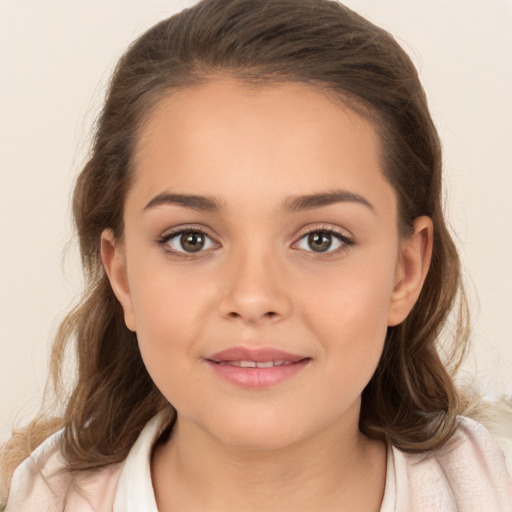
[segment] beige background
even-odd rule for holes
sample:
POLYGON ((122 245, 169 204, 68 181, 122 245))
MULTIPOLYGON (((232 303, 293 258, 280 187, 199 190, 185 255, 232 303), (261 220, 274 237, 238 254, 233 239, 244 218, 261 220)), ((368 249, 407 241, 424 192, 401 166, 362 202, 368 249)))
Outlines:
MULTIPOLYGON (((73 179, 85 159, 92 122, 99 108, 108 76, 119 55, 135 37, 156 21, 193 2, 182 0, 130 0, 74 2, 67 0, 0 0, 0 297, 0 438, 4 438, 14 421, 23 421, 35 412, 45 380, 49 345, 58 322, 80 289, 80 270, 73 244, 64 255, 64 249, 70 239, 69 198, 73 179)), ((474 352, 466 367, 469 376, 476 375, 476 385, 486 393, 512 392, 512 344, 508 325, 512 303, 512 99, 512 0, 346 0, 346 4, 392 32, 417 63, 445 149, 447 208, 454 227, 465 266, 474 315, 474 352)))

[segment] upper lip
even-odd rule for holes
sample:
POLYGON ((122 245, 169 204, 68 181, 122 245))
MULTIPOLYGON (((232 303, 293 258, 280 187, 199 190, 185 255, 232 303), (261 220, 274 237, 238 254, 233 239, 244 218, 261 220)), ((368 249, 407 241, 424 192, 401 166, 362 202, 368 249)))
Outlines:
POLYGON ((259 362, 278 361, 295 362, 308 358, 303 355, 290 353, 282 350, 269 347, 261 347, 255 348, 239 346, 235 346, 221 351, 207 357, 206 359, 215 362, 238 361, 250 361, 259 362))

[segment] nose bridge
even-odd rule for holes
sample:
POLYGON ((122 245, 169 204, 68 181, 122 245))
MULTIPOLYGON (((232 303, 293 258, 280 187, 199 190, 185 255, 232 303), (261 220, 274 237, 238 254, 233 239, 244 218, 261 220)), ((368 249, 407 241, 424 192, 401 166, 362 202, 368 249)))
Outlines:
POLYGON ((233 318, 240 318, 250 322, 255 322, 270 318, 274 319, 283 318, 289 314, 291 305, 285 284, 285 266, 276 252, 276 248, 270 246, 254 238, 241 245, 232 248, 231 253, 225 261, 225 286, 220 303, 221 314, 233 318))

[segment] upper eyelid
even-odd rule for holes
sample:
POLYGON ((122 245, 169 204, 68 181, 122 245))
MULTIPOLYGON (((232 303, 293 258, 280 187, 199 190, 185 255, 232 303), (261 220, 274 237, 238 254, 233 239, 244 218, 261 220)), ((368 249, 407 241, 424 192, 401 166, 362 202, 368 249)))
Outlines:
MULTIPOLYGON (((324 231, 337 232, 341 234, 346 234, 347 236, 351 236, 349 232, 346 229, 336 226, 324 224, 320 224, 316 225, 308 225, 298 230, 304 234, 311 233, 309 232, 324 231)), ((164 231, 162 236, 166 236, 168 234, 178 234, 185 231, 192 231, 203 232, 208 235, 212 230, 203 226, 191 224, 185 224, 169 228, 164 231)))
POLYGON ((169 239, 175 236, 177 236, 186 232, 196 232, 201 233, 207 236, 213 240, 216 238, 215 235, 212 235, 211 230, 201 226, 189 225, 181 225, 165 230, 160 237, 162 239, 166 238, 169 239))
POLYGON ((338 235, 343 238, 352 240, 353 236, 350 232, 342 228, 330 225, 321 225, 317 226, 312 226, 309 228, 303 228, 300 232, 296 239, 300 239, 312 233, 321 232, 327 232, 333 234, 338 235))

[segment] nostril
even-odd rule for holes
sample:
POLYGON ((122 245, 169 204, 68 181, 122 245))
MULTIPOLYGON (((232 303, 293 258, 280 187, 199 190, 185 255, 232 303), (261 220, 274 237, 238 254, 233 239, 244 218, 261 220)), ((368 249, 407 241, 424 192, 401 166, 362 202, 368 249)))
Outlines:
MULTIPOLYGON (((268 311, 257 318, 255 317, 251 319, 254 321, 265 319, 273 319, 279 316, 280 315, 276 312, 272 311, 268 311)), ((230 311, 227 316, 232 319, 236 319, 245 318, 246 316, 242 314, 235 311, 230 311)), ((251 315, 247 315, 247 316, 247 319, 252 320, 248 317, 251 315)))

